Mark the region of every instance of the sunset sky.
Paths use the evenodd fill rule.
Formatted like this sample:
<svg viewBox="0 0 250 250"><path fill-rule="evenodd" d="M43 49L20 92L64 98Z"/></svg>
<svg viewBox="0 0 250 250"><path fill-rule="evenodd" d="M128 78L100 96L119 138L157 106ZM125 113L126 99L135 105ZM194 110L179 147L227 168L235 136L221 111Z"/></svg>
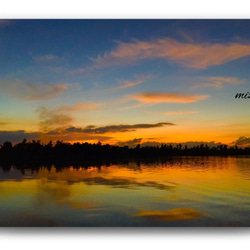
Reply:
<svg viewBox="0 0 250 250"><path fill-rule="evenodd" d="M168 143L188 143L192 146L194 142L235 144L241 146L250 145L250 99L234 99L235 94L250 92L250 20L37 20L2 20L0 22L0 145L6 141L19 142L25 138L39 140L43 143L60 140L72 143L77 141L95 143L100 141L104 144L126 145Z"/></svg>

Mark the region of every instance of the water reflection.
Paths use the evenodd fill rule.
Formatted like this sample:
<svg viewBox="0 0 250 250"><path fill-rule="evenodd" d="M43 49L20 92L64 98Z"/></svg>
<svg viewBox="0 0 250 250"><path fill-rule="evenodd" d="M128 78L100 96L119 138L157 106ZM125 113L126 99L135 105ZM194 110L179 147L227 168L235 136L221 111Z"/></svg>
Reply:
<svg viewBox="0 0 250 250"><path fill-rule="evenodd" d="M84 167L79 166L75 167L59 168L55 166L24 168L12 166L8 169L0 167L0 214L0 226L30 226L34 225L42 226L171 226L250 226L250 158L244 157L178 157L167 161L135 162Z"/></svg>
<svg viewBox="0 0 250 250"><path fill-rule="evenodd" d="M189 208L175 208L177 209L173 209L165 211L144 211L134 215L136 216L134 217L144 217L151 220L153 219L159 221L175 221L190 220L205 216L207 216L193 209Z"/></svg>

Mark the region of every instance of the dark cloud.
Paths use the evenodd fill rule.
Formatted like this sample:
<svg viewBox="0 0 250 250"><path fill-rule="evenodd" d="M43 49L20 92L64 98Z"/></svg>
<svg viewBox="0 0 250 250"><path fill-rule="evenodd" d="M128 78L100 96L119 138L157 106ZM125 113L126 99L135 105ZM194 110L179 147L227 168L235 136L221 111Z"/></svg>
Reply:
<svg viewBox="0 0 250 250"><path fill-rule="evenodd" d="M112 133L119 132L127 132L134 131L137 129L153 128L158 127L162 127L168 125L176 125L172 123L167 123L161 122L163 123L149 124L143 124L125 125L113 125L100 127L96 127L90 126L92 127L85 127L87 128L83 129L83 132L88 133L100 134L110 132L114 132Z"/></svg>
<svg viewBox="0 0 250 250"><path fill-rule="evenodd" d="M76 128L74 132L74 127L71 127L67 129L63 128L59 127L61 128L56 128L43 134L41 133L43 142L46 141L46 142L52 140L52 141L57 140L62 140L65 142L70 142L74 141L75 142L77 141L82 142L87 141L92 143L96 143L99 141L103 141L101 142L107 141L113 139L113 137L100 135L98 134L89 134L81 132L77 132L78 129Z"/></svg>
<svg viewBox="0 0 250 250"><path fill-rule="evenodd" d="M121 147L126 146L130 147L134 147L139 144L141 143L142 138L135 138L135 139L123 142L118 142L116 145Z"/></svg>
<svg viewBox="0 0 250 250"><path fill-rule="evenodd" d="M36 132L32 133L28 133L23 130L18 130L20 131L0 131L0 143L4 143L5 141L9 141L13 142L13 143L22 141L24 139L37 139L39 137L39 133Z"/></svg>
<svg viewBox="0 0 250 250"><path fill-rule="evenodd" d="M234 142L233 143L237 146L250 146L250 137L247 137L244 136L240 137Z"/></svg>
<svg viewBox="0 0 250 250"><path fill-rule="evenodd" d="M211 142L199 141L187 141L189 142L181 143L184 147L185 146L189 147L198 146L202 144L210 146L210 147L222 145L222 143L221 142L209 141ZM172 143L176 145L179 143Z"/></svg>
<svg viewBox="0 0 250 250"><path fill-rule="evenodd" d="M145 141L141 143L142 138L138 138L140 139L135 139L127 141L121 142L116 143L117 146L128 146L132 148L135 147L139 144L139 142L142 147L151 146L153 147L160 146L163 144L169 145L176 146L180 144L184 147L185 146L187 146L189 148L194 146L198 146L202 144L210 146L210 147L215 146L222 145L222 143L218 142L219 143L212 141L208 142L202 141L190 141L181 143L165 142L149 141Z"/></svg>
<svg viewBox="0 0 250 250"><path fill-rule="evenodd" d="M83 128L70 127L66 129L65 130L65 131L70 132L80 132L94 134L101 134L111 132L115 133L116 132L127 132L134 131L137 129L153 128L158 127L162 127L168 125L176 125L172 123L166 123L162 122L164 123L148 124L143 124L125 125L112 125L100 127L97 127L93 125L85 126L87 127Z"/></svg>
<svg viewBox="0 0 250 250"><path fill-rule="evenodd" d="M66 129L64 129L68 132L82 132L82 130L83 129L74 127L70 127Z"/></svg>
<svg viewBox="0 0 250 250"><path fill-rule="evenodd" d="M49 131L49 132L45 134L50 135L56 135L60 133L57 131Z"/></svg>

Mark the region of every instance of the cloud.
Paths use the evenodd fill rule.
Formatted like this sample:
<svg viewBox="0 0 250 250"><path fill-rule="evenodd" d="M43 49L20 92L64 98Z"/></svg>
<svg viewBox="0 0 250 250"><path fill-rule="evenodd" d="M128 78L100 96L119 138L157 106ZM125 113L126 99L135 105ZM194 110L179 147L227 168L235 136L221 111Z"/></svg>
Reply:
<svg viewBox="0 0 250 250"><path fill-rule="evenodd" d="M0 81L1 92L13 98L16 98L28 101L33 101L50 99L59 95L63 92L68 88L68 84L63 83L61 84L30 84L18 79L12 81L8 80Z"/></svg>
<svg viewBox="0 0 250 250"><path fill-rule="evenodd" d="M60 133L57 131L50 131L45 134L50 135L56 135Z"/></svg>
<svg viewBox="0 0 250 250"><path fill-rule="evenodd" d="M56 128L59 130L66 129L64 128L70 125L71 125L74 120L74 119L71 115L72 112L77 112L85 110L93 110L100 106L99 105L99 104L93 102L89 102L85 103L78 103L71 106L62 106L58 108L52 109L50 110L45 107L41 107L36 110L39 116L40 122L40 124L42 131L52 134L56 134L59 132L54 130ZM78 132L76 131L70 131L70 130L67 132Z"/></svg>
<svg viewBox="0 0 250 250"><path fill-rule="evenodd" d="M198 111L179 111L177 112L164 112L164 114L169 115L176 115L185 114L189 114L198 113Z"/></svg>
<svg viewBox="0 0 250 250"><path fill-rule="evenodd" d="M154 128L158 127L162 127L168 125L174 125L176 124L161 122L163 123L149 124L143 124L125 125L113 125L100 127L96 127L90 126L92 127L85 127L87 128L83 129L83 132L88 133L101 134L111 132L111 133L122 132L128 132L135 131L138 129Z"/></svg>
<svg viewBox="0 0 250 250"><path fill-rule="evenodd" d="M22 141L24 139L37 139L39 137L39 133L36 132L32 133L25 132L24 130L20 130L18 131L0 131L0 143L4 143L5 141L18 142Z"/></svg>
<svg viewBox="0 0 250 250"><path fill-rule="evenodd" d="M121 108L119 109L122 110L127 110L136 108L140 107L144 107L146 105L144 103L140 103L135 105L134 105Z"/></svg>
<svg viewBox="0 0 250 250"><path fill-rule="evenodd" d="M143 82L142 80L138 80L133 82L133 81L124 80L122 79L123 80L118 80L118 81L120 84L120 86L115 87L108 90L118 90L126 88L133 87L133 86L141 84Z"/></svg>
<svg viewBox="0 0 250 250"><path fill-rule="evenodd" d="M63 140L65 142L72 142L70 143L79 142L87 142L96 143L99 141L109 141L113 139L113 137L100 135L98 134L88 134L83 132L82 129L78 130L73 127L69 127L68 129L65 129L65 127L57 127L59 128L54 128L54 130L49 131L46 133L41 134L41 140L44 141L48 142L50 140L55 141L59 140Z"/></svg>
<svg viewBox="0 0 250 250"><path fill-rule="evenodd" d="M139 144L141 143L142 139L143 138L135 138L135 139L123 142L120 142L116 143L116 145L121 147L126 146L131 147L131 148L135 147Z"/></svg>
<svg viewBox="0 0 250 250"><path fill-rule="evenodd" d="M91 58L93 64L87 68L80 68L76 71L81 72L101 68L120 65L127 65L139 61L149 59L155 59L160 58L170 62L174 62L190 68L203 69L212 66L219 65L250 55L250 45L237 43L225 43L227 44L219 43L188 43L180 42L171 38L162 38L149 41L132 40L134 41L127 43L120 42L116 48L97 57L98 58Z"/></svg>
<svg viewBox="0 0 250 250"><path fill-rule="evenodd" d="M145 76L141 76L137 77L135 81L126 80L122 79L119 79L117 80L120 85L119 86L108 89L108 91L112 91L128 88L138 85L142 83L146 80L152 76L148 75L143 75Z"/></svg>
<svg viewBox="0 0 250 250"><path fill-rule="evenodd" d="M59 58L60 57L50 54L46 54L48 55L37 56L33 56L33 59L36 61L44 62L54 60Z"/></svg>
<svg viewBox="0 0 250 250"><path fill-rule="evenodd" d="M85 103L78 103L71 106L62 106L56 110L61 111L72 112L86 110L93 110L97 109L100 105L100 104L92 102L89 102Z"/></svg>
<svg viewBox="0 0 250 250"><path fill-rule="evenodd" d="M209 95L192 95L184 94L168 93L157 92L153 93L143 93L132 95L130 97L131 99L136 100L143 103L187 103L196 102L200 100L203 100L209 97Z"/></svg>
<svg viewBox="0 0 250 250"><path fill-rule="evenodd" d="M240 137L235 141L232 143L235 144L236 146L249 147L250 145L250 137L247 137L244 136Z"/></svg>
<svg viewBox="0 0 250 250"><path fill-rule="evenodd" d="M73 120L74 119L70 116L66 114L58 113L58 111L56 110L48 110L48 109L44 107L41 107L37 109L37 111L39 115L40 121L40 125L42 130L45 131L51 130L53 128L60 126L66 126L70 124Z"/></svg>
<svg viewBox="0 0 250 250"><path fill-rule="evenodd" d="M193 88L215 88L219 89L225 86L226 85L236 85L240 84L244 82L244 80L234 77L206 77L201 79L202 82L193 86Z"/></svg>
<svg viewBox="0 0 250 250"><path fill-rule="evenodd" d="M83 132L83 129L82 128L70 127L66 129L65 130L65 131L70 132Z"/></svg>
<svg viewBox="0 0 250 250"><path fill-rule="evenodd" d="M162 127L168 125L174 125L176 124L161 122L163 123L149 124L143 124L125 125L111 125L100 127L98 127L91 125L84 128L68 127L70 128L65 129L65 131L70 132L78 132L98 134L109 133L109 132L113 133L120 132L129 132L134 131L138 129L144 129L149 128Z"/></svg>

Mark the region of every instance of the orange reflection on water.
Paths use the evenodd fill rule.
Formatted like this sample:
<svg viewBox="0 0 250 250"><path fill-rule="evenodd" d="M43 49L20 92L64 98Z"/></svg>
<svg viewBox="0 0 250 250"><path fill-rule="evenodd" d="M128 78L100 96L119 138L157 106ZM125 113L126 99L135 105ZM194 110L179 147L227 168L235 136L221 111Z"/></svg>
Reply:
<svg viewBox="0 0 250 250"><path fill-rule="evenodd" d="M239 164L239 159L232 157L184 157L175 159L173 162L167 162L162 165L158 164L144 165L146 164L131 163L124 165L103 166L99 169L93 167L88 169L81 168L77 169L70 167L57 172L55 168L49 170L45 168L40 169L36 178L63 182L64 181L70 184L79 183L83 184L77 187L83 192L92 185L100 185L112 188L114 187L127 188L152 188L160 190L173 190L177 187L178 192L172 193L172 197L168 196L169 199L174 199L183 198L180 196L185 196L194 199L201 195L213 195L213 197L232 194L241 194L245 191L245 195L249 197L249 182L246 177L250 176L250 172L247 172L244 164ZM108 189L102 189L101 192L108 192Z"/></svg>
<svg viewBox="0 0 250 250"><path fill-rule="evenodd" d="M188 220L195 219L200 217L207 216L203 213L201 213L191 208L176 208L178 209L173 209L165 211L144 211L134 215L136 216L134 217L144 217L150 219L154 219L162 221L171 221Z"/></svg>
<svg viewBox="0 0 250 250"><path fill-rule="evenodd" d="M87 218L92 218L97 225L107 218L116 217L115 213L122 214L126 220L130 218L138 222L152 220L161 223L169 221L187 221L208 219L216 217L229 219L234 218L234 222L241 219L244 223L249 216L250 192L250 158L224 157L177 157L165 162L144 163L136 162L106 166L86 168L82 167L78 168L70 167L61 169L51 168L40 168L35 175L28 178L12 173L13 179L7 179L1 172L0 191L0 206L14 208L17 204L24 208L28 208L43 216L47 213L55 217L55 224L59 223L57 213L64 211L74 215L76 222L85 216L84 220L88 221ZM61 223L66 220L62 215ZM20 179L14 180L15 175ZM105 217L107 213L111 217ZM98 216L103 216L101 220ZM20 170L12 170L17 172Z"/></svg>

